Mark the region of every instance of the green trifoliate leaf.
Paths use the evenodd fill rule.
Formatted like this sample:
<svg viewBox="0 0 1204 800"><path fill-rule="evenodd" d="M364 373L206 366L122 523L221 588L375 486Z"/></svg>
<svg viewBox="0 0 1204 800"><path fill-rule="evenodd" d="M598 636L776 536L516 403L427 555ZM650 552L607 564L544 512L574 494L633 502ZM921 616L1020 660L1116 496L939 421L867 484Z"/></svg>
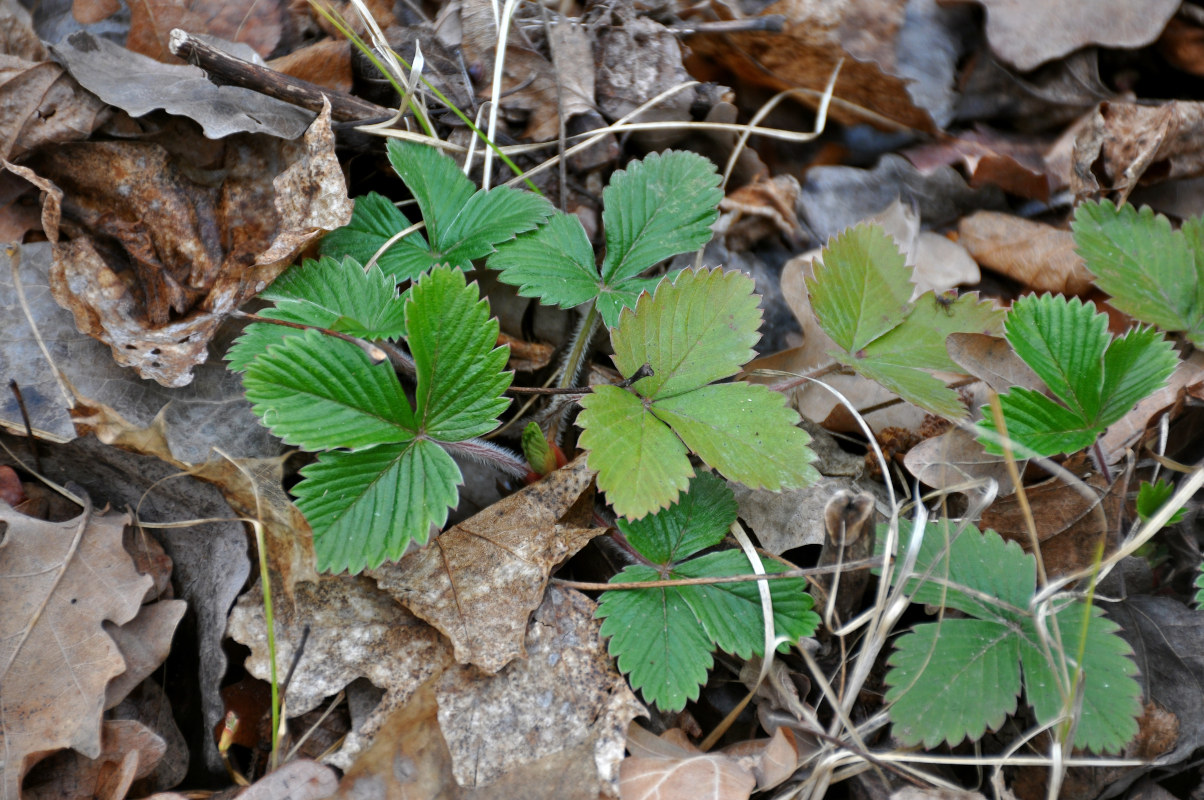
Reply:
<svg viewBox="0 0 1204 800"><path fill-rule="evenodd" d="M723 195L719 187L720 180L712 161L687 151L668 151L662 154L654 153L613 174L610 183L603 193L603 223L607 244L607 252L601 268L602 277L608 285L617 284L674 255L703 247L712 237L711 225L718 219L718 204Z"/></svg>
<svg viewBox="0 0 1204 800"><path fill-rule="evenodd" d="M1072 226L1078 251L1089 270L1097 276L1097 285L1111 295L1110 305L1138 319L1171 331L1186 331L1189 339L1198 346L1204 345L1204 251L1201 247L1201 222L1197 219L1184 224L1182 231L1173 231L1167 218L1145 207L1139 211L1127 204L1117 207L1107 200L1100 203L1088 202L1078 205Z"/></svg>
<svg viewBox="0 0 1204 800"><path fill-rule="evenodd" d="M948 356L945 340L953 333L999 333L1004 313L970 293L948 303L929 291L912 303L911 271L892 239L876 226L858 226L832 239L807 286L818 322L842 349L831 354L835 359L885 387L911 403L946 417L964 417L967 413L956 392L928 373L935 370L958 372L962 371Z"/></svg>
<svg viewBox="0 0 1204 800"><path fill-rule="evenodd" d="M433 439L449 442L461 441L489 432L498 425L497 417L509 404L502 394L510 384L513 373L503 371L508 358L508 348L496 346L499 327L496 319L490 318L488 302L480 299L476 284L466 285L465 275L458 269L437 268L416 283L406 304L406 319L417 378L416 413L422 431Z"/></svg>
<svg viewBox="0 0 1204 800"><path fill-rule="evenodd" d="M1007 337L1013 348L1045 383L1060 403L1038 392L1018 387L999 398L1009 436L1021 449L1040 456L1074 452L1091 444L1107 427L1120 419L1140 400L1163 386L1178 362L1169 342L1150 328L1137 328L1114 340L1106 331L1106 316L1096 313L1094 304L1057 296L1025 297L1015 303L1007 321ZM987 431L996 431L994 422L989 415L979 425ZM990 452L1001 453L1001 447L985 438L984 443Z"/></svg>
<svg viewBox="0 0 1204 800"><path fill-rule="evenodd" d="M557 212L537 230L504 245L489 260L488 267L500 270L500 280L518 286L522 296L539 297L545 303L570 308L593 300L607 327L617 326L621 309L634 306L642 291L651 291L657 281L637 277L642 271L674 255L701 247L710 239L722 192L718 189L719 177L711 161L690 152L668 152L631 163L627 170L616 172L603 195L607 253L600 272L596 266L593 250L577 216Z"/></svg>
<svg viewBox="0 0 1204 800"><path fill-rule="evenodd" d="M433 529L443 527L449 509L458 502L457 486L462 482L461 471L444 449L428 439L416 439L406 443L382 445L354 453L334 452L321 454L317 462L300 470L304 478L293 490L298 506L312 526L318 568L323 571L358 573L388 560L398 560L412 541L424 545Z"/></svg>
<svg viewBox="0 0 1204 800"><path fill-rule="evenodd" d="M892 238L877 226L859 226L849 229L832 239L821 255L822 262L815 265L813 277L806 281L813 310L822 328L843 351L854 354L902 322L909 311L913 286L910 280L911 272Z"/></svg>
<svg viewBox="0 0 1204 800"><path fill-rule="evenodd" d="M472 261L492 254L498 244L513 239L516 235L534 229L552 214L552 205L539 195L507 187L497 187L489 191L477 191L471 181L461 173L454 161L426 145L390 140L387 146L390 161L414 196L423 215L430 249L426 268L444 264L469 270Z"/></svg>
<svg viewBox="0 0 1204 800"><path fill-rule="evenodd" d="M661 399L694 390L708 383L732 376L755 355L752 348L760 337L757 332L761 319L757 296L749 290L749 280L739 272L716 270L679 273L674 281L661 283L654 295L642 295L633 310L622 314L618 328L612 334L615 365L624 376L630 376L647 363L654 373L636 382L633 387L642 397Z"/></svg>
<svg viewBox="0 0 1204 800"><path fill-rule="evenodd" d="M710 652L716 647L745 659L765 651L760 589L757 581L604 591L596 615L605 619L600 632L611 639L608 649L644 696L663 710L681 709L687 700L695 698L712 662ZM753 574L747 559L740 551L713 552L684 562L679 559L720 542L738 512L731 489L714 476L703 474L692 480L690 491L674 506L637 522L618 522L632 546L658 566L629 567L612 579L612 583L667 579L740 576ZM803 578L770 581L775 636L783 639L780 649L813 633L819 622ZM767 572L782 572L786 567L769 560L764 565Z"/></svg>
<svg viewBox="0 0 1204 800"><path fill-rule="evenodd" d="M395 236L410 227L410 220L389 200L376 192L355 199L351 222L324 237L320 248L323 255L339 258L348 256L366 265L375 257L382 271L397 282L414 279L431 265L430 248L421 231L414 231L395 241L390 242Z"/></svg>
<svg viewBox="0 0 1204 800"><path fill-rule="evenodd" d="M244 385L253 410L268 428L287 443L314 450L338 447L359 448L375 444L408 440L416 434L415 420L400 384L389 363L373 364L363 351L349 343L309 330L271 347L251 362L244 376Z"/></svg>
<svg viewBox="0 0 1204 800"><path fill-rule="evenodd" d="M375 266L366 273L358 263L349 258L340 262L328 257L290 268L259 297L276 302L274 306L260 311L261 316L315 327L332 329L365 339L395 339L405 334L403 300L398 296L395 282ZM301 332L295 328L255 322L248 326L227 353L230 369L241 372L269 346Z"/></svg>
<svg viewBox="0 0 1204 800"><path fill-rule="evenodd" d="M589 466L598 472L598 483L619 515L634 519L674 502L693 474L686 452L687 446L725 476L758 488L798 487L816 479L807 433L797 427L798 417L779 394L741 382L708 387L707 382L732 374L749 355L759 317L749 302L753 281L736 273L721 275L719 270L686 271L662 281L654 295L642 297L635 310L622 313L619 328L612 333L620 372L629 378L646 362L655 373L634 383L631 392L614 387L599 387L582 401L583 411L577 422L584 430L579 444L589 451Z"/></svg>
<svg viewBox="0 0 1204 800"><path fill-rule="evenodd" d="M678 502L662 512L635 521L618 519L616 523L631 545L653 564L669 564L689 557L702 550L720 543L737 517L738 509L733 492L723 481L708 473L701 473L691 481L689 491L681 496Z"/></svg>
<svg viewBox="0 0 1204 800"><path fill-rule="evenodd" d="M1063 699L1075 693L1060 675L1075 675L1075 659L1082 648L1085 685L1083 710L1077 726L1075 746L1097 751L1117 751L1137 732L1140 686L1132 677L1136 671L1128 644L1116 634L1117 627L1081 602L1056 606L1056 613L1037 617L1030 608L1036 587L1036 560L990 530L981 535L973 525L959 527L949 520L928 525L914 570L907 579L912 601L957 609L978 619L950 619L918 625L897 640L886 679L894 735L905 744L959 743L964 737L979 738L986 728L997 728L1015 708L1023 673L1026 696L1042 725L1053 721L1064 712ZM1038 619L1058 629L1041 638L1037 629ZM907 547L912 531L901 536L900 553ZM1043 641L1054 643L1051 661Z"/></svg>

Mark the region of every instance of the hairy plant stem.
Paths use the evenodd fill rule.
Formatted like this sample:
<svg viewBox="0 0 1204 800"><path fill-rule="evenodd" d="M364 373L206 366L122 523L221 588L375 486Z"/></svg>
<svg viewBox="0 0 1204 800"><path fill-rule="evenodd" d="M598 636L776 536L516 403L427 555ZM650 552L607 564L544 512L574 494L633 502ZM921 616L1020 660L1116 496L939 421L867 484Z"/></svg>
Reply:
<svg viewBox="0 0 1204 800"><path fill-rule="evenodd" d="M601 321L601 317L595 304L591 304L589 309L575 333L568 352L566 354L557 388L571 388L576 380L583 366L590 343Z"/></svg>

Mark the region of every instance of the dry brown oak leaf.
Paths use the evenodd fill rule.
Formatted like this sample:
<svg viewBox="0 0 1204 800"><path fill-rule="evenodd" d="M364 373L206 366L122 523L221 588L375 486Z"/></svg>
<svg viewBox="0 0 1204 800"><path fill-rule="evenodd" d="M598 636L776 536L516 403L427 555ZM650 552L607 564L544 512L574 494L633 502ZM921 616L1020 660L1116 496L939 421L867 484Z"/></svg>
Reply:
<svg viewBox="0 0 1204 800"><path fill-rule="evenodd" d="M127 669L118 647L102 627L105 619L121 626L134 618L153 579L139 574L122 544L123 528L130 522L128 515L99 515L88 504L79 518L55 524L23 515L0 503L0 762L0 800L18 800L22 779L35 762L55 751L69 747L92 759L101 754L101 721L107 683Z"/></svg>

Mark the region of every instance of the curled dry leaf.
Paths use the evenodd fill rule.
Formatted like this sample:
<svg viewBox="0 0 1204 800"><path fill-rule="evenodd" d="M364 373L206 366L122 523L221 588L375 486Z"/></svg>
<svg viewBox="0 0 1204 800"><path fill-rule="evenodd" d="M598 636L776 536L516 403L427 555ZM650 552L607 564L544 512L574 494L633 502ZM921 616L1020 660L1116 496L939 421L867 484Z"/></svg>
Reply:
<svg viewBox="0 0 1204 800"><path fill-rule="evenodd" d="M237 796L242 800L278 800L283 797L292 800L323 800L331 796L336 791L338 784L337 775L331 768L313 761L297 760L283 765L240 792Z"/></svg>
<svg viewBox="0 0 1204 800"><path fill-rule="evenodd" d="M125 625L108 627L108 631L121 653L126 666L126 671L110 682L106 689L105 710L111 709L117 705L140 683L162 665L167 658L176 629L187 608L187 603L182 600L167 600L142 606L137 616Z"/></svg>
<svg viewBox="0 0 1204 800"><path fill-rule="evenodd" d="M961 164L968 176L968 184L974 188L986 185L995 185L1014 195L1048 202L1051 190L1063 188L1058 177L1047 165L1043 155L1043 144L1031 139L1005 135L985 128L978 128L933 142L918 145L903 151L903 155L921 171L927 172L940 166Z"/></svg>
<svg viewBox="0 0 1204 800"><path fill-rule="evenodd" d="M688 41L694 54L728 67L747 83L776 90L811 89L811 95L797 98L814 105L843 58L829 114L841 122L869 123L888 128L902 126L932 132L948 120L954 53L943 63L936 59L931 70L916 71L904 54L907 46L899 47L899 35L905 24L905 4L878 0L846 0L838 4L817 4L801 0L780 0L760 10L760 16L782 15L786 18L784 31L730 33L724 36L695 36ZM718 1L709 8L727 20L733 12ZM933 51L944 45L934 36L924 40L923 46ZM927 92L913 92L917 81Z"/></svg>
<svg viewBox="0 0 1204 800"><path fill-rule="evenodd" d="M126 47L158 60L174 60L169 47L170 32L174 28L210 35L249 45L263 58L275 50L285 30L288 12L287 4L273 0L158 0L130 0L130 26Z"/></svg>
<svg viewBox="0 0 1204 800"><path fill-rule="evenodd" d="M88 506L78 518L57 524L20 515L7 506L0 506L0 522L6 527L0 546L0 710L4 722L0 735L6 764L0 786L0 798L17 800L23 778L35 761L58 749L72 748L89 758L98 758L102 749L100 725L107 683L126 670L119 648L101 626L105 620L124 625L135 617L152 578L138 575L122 544L122 531L131 519L125 515L99 515Z"/></svg>
<svg viewBox="0 0 1204 800"><path fill-rule="evenodd" d="M140 117L156 109L163 109L171 114L185 116L200 124L209 139L218 139L241 132L266 134L290 140L302 135L315 115L299 107L246 88L214 84L205 71L196 66L184 64L166 64L122 47L108 40L80 30L51 48L77 81L106 103L120 108L133 117Z"/></svg>
<svg viewBox="0 0 1204 800"><path fill-rule="evenodd" d="M721 753L704 753L695 748L675 728L658 738L636 725L631 725L628 736L628 746L633 754L622 762L620 770L620 797L624 800L746 800L757 785L757 780L751 771L734 758Z"/></svg>
<svg viewBox="0 0 1204 800"><path fill-rule="evenodd" d="M38 763L27 778L22 797L26 800L61 800L65 798L94 798L98 800L124 800L132 783L151 774L166 752L166 743L147 727L133 720L104 720L101 730L101 752L93 759L71 750L62 751Z"/></svg>
<svg viewBox="0 0 1204 800"><path fill-rule="evenodd" d="M1137 48L1150 44L1157 38L1180 5L1179 0L1062 0L1053 4L1040 0L977 0L987 11L986 33L993 53L1022 72L1029 72L1044 63L1090 45L1117 48Z"/></svg>
<svg viewBox="0 0 1204 800"><path fill-rule="evenodd" d="M117 362L172 388L189 384L194 366L206 361L209 340L229 312L271 284L310 240L350 220L351 205L334 151L328 106L297 144L264 137L232 137L224 140L215 164L223 178L217 186L201 186L187 176L205 165L184 163L157 144L142 142L100 142L71 145L38 155L36 169L64 188L77 222L88 232L57 246L50 281L57 302L73 311L78 329L110 345ZM97 241L116 241L120 246L98 246ZM274 165L285 165L277 175Z"/></svg>
<svg viewBox="0 0 1204 800"><path fill-rule="evenodd" d="M940 491L969 491L968 483L992 480L1000 497L1009 495L1015 491L1004 458L986 452L973 433L954 427L941 435L928 439L913 447L904 458L904 465L917 480ZM988 487L984 485L980 490L985 492Z"/></svg>
<svg viewBox="0 0 1204 800"><path fill-rule="evenodd" d="M542 480L494 504L439 536L427 547L367 573L376 579L381 588L442 632L453 642L457 662L473 664L492 674L522 655L530 613L541 604L550 571L603 530L588 527L592 509L592 477L583 455Z"/></svg>
<svg viewBox="0 0 1204 800"><path fill-rule="evenodd" d="M1074 147L1071 187L1076 197L1094 196L1102 192L1114 194L1118 203L1123 202L1146 175L1148 183L1198 176L1204 171L1204 103L1171 101L1158 105L1118 102L1101 103L1079 134Z"/></svg>
<svg viewBox="0 0 1204 800"><path fill-rule="evenodd" d="M324 576L312 583L298 584L292 602L277 603L276 620L277 669L283 673L289 666L306 626L310 628L309 638L285 697L289 716L296 716L316 708L324 698L335 694L359 677L386 691L384 697L359 728L348 735L343 747L330 761L345 768L372 739L388 716L408 701L416 688L450 663L450 649L443 637L363 577ZM261 680L271 679L261 585L257 585L240 597L229 618L228 636L252 649L245 668Z"/></svg>
<svg viewBox="0 0 1204 800"><path fill-rule="evenodd" d="M1132 472L1132 461L1110 482L1094 470L1086 475L1077 486L1069 486L1059 477L1025 488L1026 501L1031 510L1046 572L1052 577L1068 574L1088 567L1097 562L1101 543L1104 558L1115 550L1120 541L1124 503ZM981 529L993 529L1005 539L1015 541L1030 550L1031 539L1022 502L1016 495L998 500L982 513Z"/></svg>
<svg viewBox="0 0 1204 800"><path fill-rule="evenodd" d="M1016 216L990 211L981 211L963 218L959 224L959 241L982 266L1005 275L1035 291L1072 295L1086 293L1093 286L1094 278L1076 252L1072 233Z"/></svg>
<svg viewBox="0 0 1204 800"><path fill-rule="evenodd" d="M18 159L41 147L85 139L110 116L111 112L102 101L83 88L54 61L27 61L12 55L0 54L0 106L6 111L0 118L0 157Z"/></svg>

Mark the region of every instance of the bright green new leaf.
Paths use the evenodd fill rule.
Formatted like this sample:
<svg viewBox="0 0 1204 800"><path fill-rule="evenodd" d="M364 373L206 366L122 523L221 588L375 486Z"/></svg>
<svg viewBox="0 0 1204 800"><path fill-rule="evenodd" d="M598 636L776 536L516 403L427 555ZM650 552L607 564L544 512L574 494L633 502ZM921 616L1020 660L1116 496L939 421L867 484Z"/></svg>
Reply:
<svg viewBox="0 0 1204 800"><path fill-rule="evenodd" d="M967 412L957 393L931 375L930 371L962 371L948 356L945 340L953 333L999 333L1004 312L970 294L946 303L929 291L912 303L911 271L892 239L877 226L857 226L832 239L807 284L814 313L822 328L842 350L831 353L834 359L877 382L909 402L945 417L964 417Z"/></svg>
<svg viewBox="0 0 1204 800"><path fill-rule="evenodd" d="M1196 591L1194 598L1194 604L1197 610L1204 608L1204 561L1197 568L1197 575L1194 584Z"/></svg>
<svg viewBox="0 0 1204 800"><path fill-rule="evenodd" d="M899 638L889 661L887 700L895 737L906 745L957 744L964 738L978 739L987 728L999 728L1007 714L1014 713L1023 675L1026 696L1040 724L1050 723L1062 714L1074 693L1070 683L1076 676L1075 660L1082 651L1083 703L1074 745L1094 751L1117 751L1136 734L1140 689L1128 644L1116 634L1117 626L1080 602L1054 606L1057 612L1039 618L1051 629L1045 638L1038 634L1038 618L1030 608L1036 589L1036 560L992 531L981 533L972 525L956 526L949 520L927 526L913 573L906 586L912 601L956 609L973 617L920 624ZM903 535L899 552L904 550L912 533Z"/></svg>
<svg viewBox="0 0 1204 800"><path fill-rule="evenodd" d="M753 580L731 583L607 591L600 598L597 616L604 619L601 634L610 638L609 650L636 689L663 710L681 710L688 699L695 699L712 663L711 653L716 647L745 659L764 652L764 639L759 584ZM677 505L638 521L618 521L630 544L655 566L630 566L614 577L611 583L748 575L752 572L746 557L739 551L714 552L683 561L703 549L719 544L737 515L733 492L718 478L704 473L695 478ZM813 633L820 620L811 610L813 603L803 579L785 579L770 582L775 632L785 640L779 648ZM783 572L784 566L770 560L765 565L767 572Z"/></svg>
<svg viewBox="0 0 1204 800"><path fill-rule="evenodd" d="M544 433L535 421L530 421L524 429L521 438L523 453L531 470L538 475L544 476L556 469L556 457Z"/></svg>
<svg viewBox="0 0 1204 800"><path fill-rule="evenodd" d="M497 346L498 326L474 285L467 285L463 271L442 266L419 278L403 305L408 345L415 362L417 387L413 409L390 364L375 364L354 344L311 330L287 336L249 361L244 380L248 397L266 426L283 439L311 450L332 450L301 471L304 478L293 490L313 529L319 569L357 571L400 556L411 541L426 542L432 528L441 526L456 502L461 473L439 442L460 442L493 430L508 402L502 395L512 379L504 370L508 349ZM377 270L366 277L352 261L339 265L327 259L321 263L349 281L345 284L307 272L278 290L278 306L289 303L308 314L345 312L391 330L402 328L396 312L395 286ZM383 298L388 300L370 316L360 305ZM325 293L326 308L312 301Z"/></svg>
<svg viewBox="0 0 1204 800"><path fill-rule="evenodd" d="M655 374L635 382L630 391L603 385L582 400L580 447L589 451L589 466L598 472L597 483L619 515L636 518L673 503L693 473L687 454L687 447L726 477L757 488L799 487L817 479L807 434L797 426L799 416L785 405L785 398L762 387L739 382L710 386L710 381L732 375L750 355L760 315L752 301L753 281L739 274L717 270L683 271L662 281L654 295L642 295L634 310L625 310L613 335L618 370L628 379L647 362Z"/></svg>
<svg viewBox="0 0 1204 800"><path fill-rule="evenodd" d="M1078 251L1089 270L1097 276L1097 286L1111 295L1110 304L1137 319L1170 331L1185 331L1194 345L1204 346L1204 248L1200 239L1204 229L1199 218L1185 222L1182 231L1173 231L1167 218L1147 207L1139 211L1127 204L1117 207L1106 200L1102 202L1086 202L1078 205L1072 226Z"/></svg>
<svg viewBox="0 0 1204 800"><path fill-rule="evenodd" d="M348 257L340 262L329 257L316 261L306 260L302 265L291 267L260 295L262 299L274 301L275 305L260 312L260 316L321 328L328 328L366 339L395 339L405 334L403 298L398 297L396 284L376 267L365 272L359 263ZM227 352L228 368L240 372L246 370L254 358L273 345L301 332L296 328L253 322Z"/></svg>
<svg viewBox="0 0 1204 800"><path fill-rule="evenodd" d="M535 228L552 214L550 202L538 195L504 186L480 192L451 159L426 145L390 139L387 146L389 160L416 199L426 228L426 238L414 232L393 244L378 258L383 270L399 281L412 279L432 267L445 264L469 270L473 261L493 254L497 245ZM394 236L410 225L406 217L382 196L370 195L357 200L351 224L325 237L322 252L333 255L351 254L365 263Z"/></svg>
<svg viewBox="0 0 1204 800"><path fill-rule="evenodd" d="M1025 452L1042 456L1074 452L1092 444L1106 428L1123 417L1137 402L1163 386L1174 370L1178 360L1169 342L1151 328L1136 328L1115 339L1107 332L1105 315L1096 312L1094 304L1050 295L1024 297L1015 303L1007 318L1006 335L1014 350L1047 385L1057 400L1030 389L1016 388L999 398L1009 437ZM988 413L980 425L985 431L997 430ZM983 441L989 452L1001 453L1001 447L984 437Z"/></svg>
<svg viewBox="0 0 1204 800"><path fill-rule="evenodd" d="M603 220L608 248L600 272L595 263L594 251L577 216L557 212L540 228L498 248L487 265L500 271L500 280L518 286L521 296L539 298L546 304L569 308L593 301L608 328L617 325L622 308L634 306L641 292L654 288L656 280L637 277L641 272L670 257L703 246L710 238L722 192L718 189L719 177L712 162L694 153L669 151L651 155L614 174L603 196Z"/></svg>

